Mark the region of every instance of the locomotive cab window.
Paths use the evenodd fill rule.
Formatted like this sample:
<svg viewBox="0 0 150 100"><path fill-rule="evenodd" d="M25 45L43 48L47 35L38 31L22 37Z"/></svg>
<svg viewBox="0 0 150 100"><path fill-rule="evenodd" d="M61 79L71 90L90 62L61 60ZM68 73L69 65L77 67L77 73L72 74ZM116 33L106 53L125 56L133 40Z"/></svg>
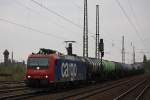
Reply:
<svg viewBox="0 0 150 100"><path fill-rule="evenodd" d="M30 68L34 68L38 67L43 68L48 68L49 62L48 58L29 58L28 61L27 65L29 69Z"/></svg>

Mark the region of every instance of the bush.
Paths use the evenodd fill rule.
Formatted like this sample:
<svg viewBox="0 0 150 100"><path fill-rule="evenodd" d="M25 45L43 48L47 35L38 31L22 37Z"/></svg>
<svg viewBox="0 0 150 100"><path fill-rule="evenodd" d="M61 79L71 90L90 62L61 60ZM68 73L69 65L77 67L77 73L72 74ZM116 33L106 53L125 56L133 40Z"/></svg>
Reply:
<svg viewBox="0 0 150 100"><path fill-rule="evenodd" d="M5 81L17 81L24 80L25 75L26 71L26 65L22 64L10 64L6 66L5 67L2 63L0 66L0 71L1 77L0 75L0 80Z"/></svg>

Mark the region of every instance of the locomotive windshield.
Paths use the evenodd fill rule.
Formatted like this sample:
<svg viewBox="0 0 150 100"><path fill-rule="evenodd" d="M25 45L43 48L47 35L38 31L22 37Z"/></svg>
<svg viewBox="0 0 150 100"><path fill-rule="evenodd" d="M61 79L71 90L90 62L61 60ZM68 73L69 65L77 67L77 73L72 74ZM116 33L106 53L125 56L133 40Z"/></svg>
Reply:
<svg viewBox="0 0 150 100"><path fill-rule="evenodd" d="M29 68L33 68L39 66L37 67L43 68L47 68L49 63L48 58L29 58L28 61L28 65L27 63L28 67Z"/></svg>

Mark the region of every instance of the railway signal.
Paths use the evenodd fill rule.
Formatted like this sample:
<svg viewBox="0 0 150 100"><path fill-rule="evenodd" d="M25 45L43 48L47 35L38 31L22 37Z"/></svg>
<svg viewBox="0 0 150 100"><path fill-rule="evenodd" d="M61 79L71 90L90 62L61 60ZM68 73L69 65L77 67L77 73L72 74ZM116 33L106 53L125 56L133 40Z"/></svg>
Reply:
<svg viewBox="0 0 150 100"><path fill-rule="evenodd" d="M99 47L99 51L101 54L101 67L102 65L102 57L104 57L104 46L103 39L100 39Z"/></svg>
<svg viewBox="0 0 150 100"><path fill-rule="evenodd" d="M99 52L101 53L101 57L105 56L104 55L104 46L103 39L100 39L99 48Z"/></svg>

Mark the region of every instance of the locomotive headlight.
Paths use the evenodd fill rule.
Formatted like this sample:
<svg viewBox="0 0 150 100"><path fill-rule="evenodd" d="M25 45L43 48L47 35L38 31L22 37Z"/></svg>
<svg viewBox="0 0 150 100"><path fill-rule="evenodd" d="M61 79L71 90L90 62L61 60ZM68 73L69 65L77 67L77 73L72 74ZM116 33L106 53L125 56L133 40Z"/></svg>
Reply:
<svg viewBox="0 0 150 100"><path fill-rule="evenodd" d="M31 76L26 76L29 78L31 78Z"/></svg>
<svg viewBox="0 0 150 100"><path fill-rule="evenodd" d="M45 77L46 78L48 78L47 74Z"/></svg>

